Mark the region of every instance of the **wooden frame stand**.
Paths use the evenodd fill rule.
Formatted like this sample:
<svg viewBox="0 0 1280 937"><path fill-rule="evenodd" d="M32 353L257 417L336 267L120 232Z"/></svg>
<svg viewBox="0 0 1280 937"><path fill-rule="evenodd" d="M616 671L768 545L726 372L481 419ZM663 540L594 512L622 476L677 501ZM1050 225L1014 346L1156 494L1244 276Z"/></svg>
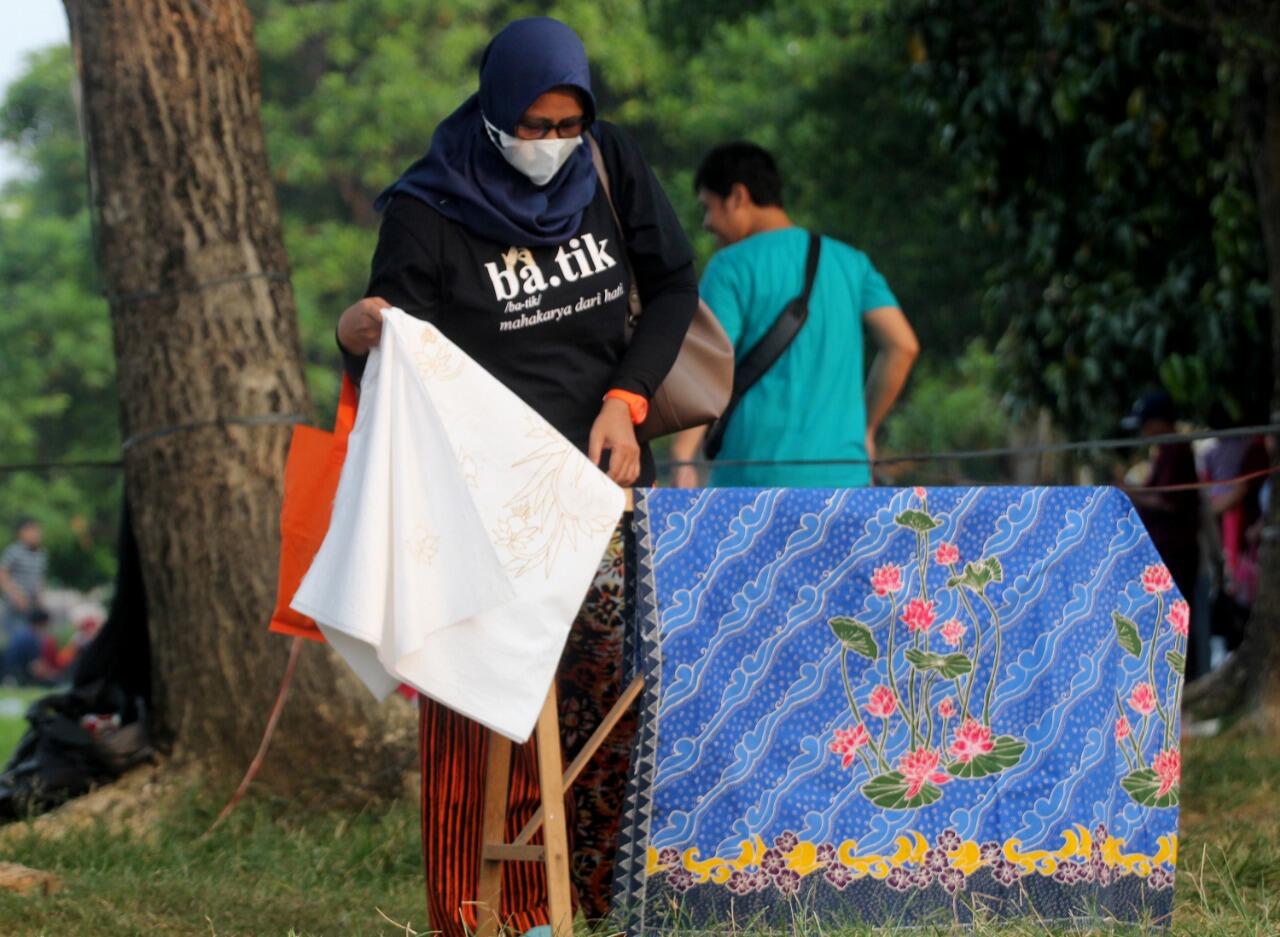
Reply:
<svg viewBox="0 0 1280 937"><path fill-rule="evenodd" d="M490 734L485 781L481 860L478 884L478 925L475 937L496 937L502 931L502 863L513 861L543 861L548 885L548 914L553 934L560 936L572 934L573 916L569 870L569 854L565 812L565 796L593 756L643 690L643 678L637 677L626 689L567 769L563 769L556 690L553 682L535 729L541 805L512 842L505 842L505 826L513 742L495 733ZM543 845L530 842L540 827L543 831Z"/></svg>

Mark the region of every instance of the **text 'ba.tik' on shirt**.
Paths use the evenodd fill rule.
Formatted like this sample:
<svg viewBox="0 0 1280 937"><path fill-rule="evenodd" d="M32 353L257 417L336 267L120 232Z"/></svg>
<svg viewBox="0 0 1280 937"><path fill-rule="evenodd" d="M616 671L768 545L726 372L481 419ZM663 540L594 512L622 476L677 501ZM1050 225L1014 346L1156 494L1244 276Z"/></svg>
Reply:
<svg viewBox="0 0 1280 937"><path fill-rule="evenodd" d="M697 288L690 246L664 193L632 142L616 128L601 122L595 129L612 182L617 211L625 230L619 231L602 186L584 212L580 230L560 244L545 248L503 244L478 236L414 196L396 195L384 214L367 294L380 296L412 315L430 322L583 451L607 390L618 388L651 398L673 363L697 306ZM637 279L644 310L630 344L626 338L629 287L627 253ZM652 459L646 455L639 485L652 482ZM361 360L345 355L349 371L358 379Z"/></svg>

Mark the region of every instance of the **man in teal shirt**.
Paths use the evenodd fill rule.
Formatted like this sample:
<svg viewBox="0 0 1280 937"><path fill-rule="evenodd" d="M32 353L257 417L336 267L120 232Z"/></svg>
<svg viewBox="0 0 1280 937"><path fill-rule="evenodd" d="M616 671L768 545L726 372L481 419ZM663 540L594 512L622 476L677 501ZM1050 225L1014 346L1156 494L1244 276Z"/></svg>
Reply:
<svg viewBox="0 0 1280 937"><path fill-rule="evenodd" d="M785 352L746 393L728 423L717 461L767 464L716 466L709 481L716 486L779 487L850 487L870 485L876 432L901 390L919 349L915 334L886 283L863 252L824 236L807 319ZM695 178L695 190L705 209L704 225L722 245L703 273L699 292L729 334L739 361L763 337L788 303L802 293L809 233L793 224L783 207L781 178L771 154L752 143L730 143L715 148L704 159ZM701 428L677 435L672 451L673 458L684 462L696 458L706 430ZM878 349L863 386L863 326ZM699 484L697 474L686 466L676 473L675 484L689 487Z"/></svg>

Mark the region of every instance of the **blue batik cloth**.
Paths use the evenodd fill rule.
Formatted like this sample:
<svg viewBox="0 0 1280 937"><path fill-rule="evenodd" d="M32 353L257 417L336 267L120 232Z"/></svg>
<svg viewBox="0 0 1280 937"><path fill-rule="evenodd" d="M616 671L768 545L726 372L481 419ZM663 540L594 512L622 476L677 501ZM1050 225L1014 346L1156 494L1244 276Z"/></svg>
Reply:
<svg viewBox="0 0 1280 937"><path fill-rule="evenodd" d="M1172 905L1179 799L1178 716L1189 614L1128 500L1112 488L918 488L839 490L657 490L636 492L636 663L646 687L618 866L616 908L630 935L740 925L782 928L801 918L828 925L948 923L995 917L1167 923Z"/></svg>

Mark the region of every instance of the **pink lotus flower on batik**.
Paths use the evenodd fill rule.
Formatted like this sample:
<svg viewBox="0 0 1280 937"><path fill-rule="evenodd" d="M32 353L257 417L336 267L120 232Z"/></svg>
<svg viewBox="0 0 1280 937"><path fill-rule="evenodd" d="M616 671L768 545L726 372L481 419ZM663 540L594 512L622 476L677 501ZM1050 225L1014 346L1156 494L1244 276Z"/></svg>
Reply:
<svg viewBox="0 0 1280 937"><path fill-rule="evenodd" d="M908 784L906 795L908 799L915 797L927 782L941 786L951 780L950 776L936 770L940 761L940 753L921 746L913 752L904 755L899 759L898 768Z"/></svg>
<svg viewBox="0 0 1280 937"><path fill-rule="evenodd" d="M902 587L902 579L900 566L892 563L888 563L876 568L871 577L871 585L877 595L882 596L900 591Z"/></svg>
<svg viewBox="0 0 1280 937"><path fill-rule="evenodd" d="M1189 634L1189 605L1183 598L1174 601L1170 607L1166 620L1176 634L1185 637Z"/></svg>
<svg viewBox="0 0 1280 937"><path fill-rule="evenodd" d="M1155 757L1152 767L1161 783L1157 793L1157 797L1163 796L1180 782L1180 753L1178 749L1171 749L1160 753Z"/></svg>
<svg viewBox="0 0 1280 937"><path fill-rule="evenodd" d="M937 712L940 717L944 719L948 719L956 713L953 697L948 696L939 703L937 708Z"/></svg>
<svg viewBox="0 0 1280 937"><path fill-rule="evenodd" d="M1128 718L1122 715L1116 720L1115 727L1115 738L1118 743L1130 736L1131 728Z"/></svg>
<svg viewBox="0 0 1280 937"><path fill-rule="evenodd" d="M991 739L991 729L972 719L967 719L955 732L953 742L949 748L949 752L961 763L968 763L975 757L991 751L995 745Z"/></svg>
<svg viewBox="0 0 1280 937"><path fill-rule="evenodd" d="M907 603L900 619L907 625L909 631L915 632L928 630L937 618L934 609L934 602L921 599L913 599Z"/></svg>
<svg viewBox="0 0 1280 937"><path fill-rule="evenodd" d="M964 624L957 619L953 618L944 623L940 630L941 637L950 647L955 647L960 644L966 629Z"/></svg>
<svg viewBox="0 0 1280 937"><path fill-rule="evenodd" d="M1162 593L1170 590L1173 586L1172 577L1167 567L1163 564L1155 564L1145 568L1142 574L1141 579L1144 590L1149 594Z"/></svg>
<svg viewBox="0 0 1280 937"><path fill-rule="evenodd" d="M958 548L953 544L944 542L940 543L935 553L935 560L938 565L949 566L958 562L959 558Z"/></svg>
<svg viewBox="0 0 1280 937"><path fill-rule="evenodd" d="M1132 709L1144 716L1148 715L1156 709L1157 702L1155 694L1151 684L1144 682L1136 685L1131 693L1129 704Z"/></svg>
<svg viewBox="0 0 1280 937"><path fill-rule="evenodd" d="M922 500L924 500L926 496L926 488L918 486L914 487L913 491L916 497Z"/></svg>
<svg viewBox="0 0 1280 937"><path fill-rule="evenodd" d="M897 709L897 699L892 689L887 686L881 685L872 690L865 710L871 715L878 718L886 719Z"/></svg>
<svg viewBox="0 0 1280 937"><path fill-rule="evenodd" d="M858 750L870 741L869 733L864 725L860 724L847 729L837 729L833 732L834 737L829 746L830 751L836 754L842 755L842 767L847 768L853 764Z"/></svg>

